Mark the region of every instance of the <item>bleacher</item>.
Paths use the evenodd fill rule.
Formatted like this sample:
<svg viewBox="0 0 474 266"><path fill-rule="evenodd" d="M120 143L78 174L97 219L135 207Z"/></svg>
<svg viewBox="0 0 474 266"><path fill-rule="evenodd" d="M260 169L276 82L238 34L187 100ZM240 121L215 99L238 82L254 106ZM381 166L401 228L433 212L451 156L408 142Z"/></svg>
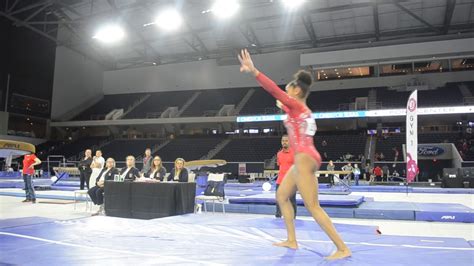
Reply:
<svg viewBox="0 0 474 266"><path fill-rule="evenodd" d="M253 95L244 106L242 110L240 111L240 115L247 115L268 114L274 114L279 111L276 105L276 100L267 92L261 88L257 86Z"/></svg>
<svg viewBox="0 0 474 266"><path fill-rule="evenodd" d="M398 162L404 160L403 155L403 149L402 145L406 143L406 138L405 134L392 134L394 135L389 135L382 137L377 138L376 143L376 153L380 154L383 153L385 157L386 158L382 161L394 161L395 153L393 149L393 148L397 148L399 152Z"/></svg>
<svg viewBox="0 0 474 266"><path fill-rule="evenodd" d="M131 94L106 95L98 102L74 118L74 120L91 120L104 119L105 115L115 109L124 109L124 111L137 100L145 95L144 93L135 93Z"/></svg>
<svg viewBox="0 0 474 266"><path fill-rule="evenodd" d="M73 142L67 143L50 152L51 155L62 155L66 157L64 158L70 158L70 157L78 155L79 153L83 153L86 149L91 148L98 145L102 142L106 140L106 137L85 137L87 138L82 138Z"/></svg>
<svg viewBox="0 0 474 266"><path fill-rule="evenodd" d="M356 157L360 154L364 154L367 137L365 134L349 134L325 133L321 132L316 134L314 143L322 157L325 151L327 155L327 160L331 160L336 161L345 154L349 153ZM323 141L326 141L327 145L323 146Z"/></svg>
<svg viewBox="0 0 474 266"><path fill-rule="evenodd" d="M450 106L463 105L463 96L459 88L456 83L450 83L443 87L438 88L430 90L419 90L418 93L419 106L422 107L445 106ZM405 92L407 91L400 92L392 89L386 88L381 88L377 90L377 102L382 102L382 109L395 108L401 108L405 107L409 96L412 92Z"/></svg>
<svg viewBox="0 0 474 266"><path fill-rule="evenodd" d="M199 116L215 116L220 109L224 105L237 105L242 99L248 91L248 88L236 88L232 89L219 89L203 91L189 107L183 112L182 117Z"/></svg>
<svg viewBox="0 0 474 266"><path fill-rule="evenodd" d="M145 149L148 148L152 148L156 145L158 145L164 141L160 139L119 139L111 142L101 148L104 158L111 157L118 161L125 161L126 156L131 155L136 157L144 155Z"/></svg>
<svg viewBox="0 0 474 266"><path fill-rule="evenodd" d="M125 116L124 118L128 119L147 118L159 118L162 112L166 110L168 107L172 107L176 106L180 109L185 103L195 92L193 91L170 91L166 92L152 93L150 97Z"/></svg>
<svg viewBox="0 0 474 266"><path fill-rule="evenodd" d="M278 152L281 147L281 137L272 137L268 137L248 138L232 139L232 141L224 147L224 149L214 156L214 158L227 160L229 162L262 162L267 159L271 159Z"/></svg>
<svg viewBox="0 0 474 266"><path fill-rule="evenodd" d="M187 161L198 160L205 155L224 139L223 137L215 136L211 136L209 137L193 137L177 138L173 140L169 143L157 151L154 155L159 155L163 161L167 161L171 162L178 158L183 158Z"/></svg>
<svg viewBox="0 0 474 266"><path fill-rule="evenodd" d="M343 90L319 91L314 91L308 96L307 103L308 107L313 111L322 112L328 111L349 110L348 108L350 103L354 103L357 97L368 97L369 89L347 89Z"/></svg>

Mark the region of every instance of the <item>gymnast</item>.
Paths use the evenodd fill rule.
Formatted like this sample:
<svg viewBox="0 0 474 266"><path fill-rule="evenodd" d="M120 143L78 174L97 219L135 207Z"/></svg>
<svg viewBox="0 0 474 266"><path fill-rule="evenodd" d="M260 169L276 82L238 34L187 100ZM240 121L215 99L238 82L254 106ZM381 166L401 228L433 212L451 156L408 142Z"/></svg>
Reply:
<svg viewBox="0 0 474 266"><path fill-rule="evenodd" d="M282 242L276 243L273 245L295 249L299 248L296 238L294 220L294 211L289 199L298 189L303 199L306 207L316 221L333 242L337 248L336 252L325 258L329 260L340 259L351 256L351 252L339 235L329 217L319 203L318 196L318 181L314 174L319 168L321 164L321 157L313 143L313 137L316 133L317 127L311 111L306 104L306 100L310 92L310 88L312 84L312 78L309 72L303 71L299 71L294 75L295 79L286 86L286 93L279 88L273 81L260 72L255 67L248 51L243 49L238 57L241 64L240 69L241 72L252 74L260 85L268 92L277 99L277 106L284 110L287 115L287 119L283 122L286 128L289 136L290 144L293 148L295 153L295 158L293 166L291 167L279 188L276 196L284 219L287 231L287 240Z"/></svg>

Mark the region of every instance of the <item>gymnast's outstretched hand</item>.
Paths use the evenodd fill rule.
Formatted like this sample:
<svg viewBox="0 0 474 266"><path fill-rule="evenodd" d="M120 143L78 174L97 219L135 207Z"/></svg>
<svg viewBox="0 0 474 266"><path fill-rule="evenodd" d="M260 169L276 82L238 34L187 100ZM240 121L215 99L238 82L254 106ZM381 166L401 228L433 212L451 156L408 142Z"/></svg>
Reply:
<svg viewBox="0 0 474 266"><path fill-rule="evenodd" d="M243 49L239 55L238 54L238 58L241 64L240 71L241 72L250 73L255 76L257 76L259 72L255 67L252 60L250 56L250 53L246 50L248 49Z"/></svg>

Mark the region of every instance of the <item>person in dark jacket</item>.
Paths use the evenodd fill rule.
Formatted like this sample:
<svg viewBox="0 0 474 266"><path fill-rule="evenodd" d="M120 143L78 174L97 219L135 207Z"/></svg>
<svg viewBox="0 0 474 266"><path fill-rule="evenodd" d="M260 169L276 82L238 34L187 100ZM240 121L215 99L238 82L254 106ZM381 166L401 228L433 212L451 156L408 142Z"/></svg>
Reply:
<svg viewBox="0 0 474 266"><path fill-rule="evenodd" d="M175 166L171 171L169 176L168 177L168 181L188 182L188 172L186 168L184 168L185 160L182 158L177 158L175 161Z"/></svg>
<svg viewBox="0 0 474 266"><path fill-rule="evenodd" d="M125 181L134 181L135 179L140 177L140 172L135 166L135 157L131 155L130 155L126 157L126 167L122 168L120 172L120 177Z"/></svg>
<svg viewBox="0 0 474 266"><path fill-rule="evenodd" d="M100 205L100 208L98 212L93 215L98 215L103 213L104 209L103 202L104 204L103 197L105 181L114 180L114 176L118 173L118 169L115 168L115 160L112 158L108 158L106 162L106 167L101 171L96 180L95 186L89 189L88 193L92 201L96 205Z"/></svg>
<svg viewBox="0 0 474 266"><path fill-rule="evenodd" d="M166 172L166 168L162 165L162 161L160 157L159 156L155 156L153 159L153 161L150 169L146 174L145 172L144 176L147 177L161 181L163 181L167 171Z"/></svg>
<svg viewBox="0 0 474 266"><path fill-rule="evenodd" d="M91 165L93 161L92 155L92 151L90 149L86 149L88 150L85 150L85 157L80 161L78 166L80 173L80 189L83 190L84 188L85 183L87 187L88 190L90 185L89 183L89 179L92 172Z"/></svg>

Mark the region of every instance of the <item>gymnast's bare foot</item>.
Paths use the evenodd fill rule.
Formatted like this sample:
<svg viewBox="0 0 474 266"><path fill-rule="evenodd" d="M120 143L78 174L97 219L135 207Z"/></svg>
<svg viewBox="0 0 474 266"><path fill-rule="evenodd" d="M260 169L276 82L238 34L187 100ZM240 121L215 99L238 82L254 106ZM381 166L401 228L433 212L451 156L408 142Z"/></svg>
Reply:
<svg viewBox="0 0 474 266"><path fill-rule="evenodd" d="M279 247L284 247L292 249L298 249L298 245L296 241L287 241L289 240L286 241L275 243L272 245Z"/></svg>
<svg viewBox="0 0 474 266"><path fill-rule="evenodd" d="M350 250L348 249L344 249L346 250L339 250L332 254L332 255L324 258L327 260L335 260L342 259L348 257L350 257L352 255Z"/></svg>

